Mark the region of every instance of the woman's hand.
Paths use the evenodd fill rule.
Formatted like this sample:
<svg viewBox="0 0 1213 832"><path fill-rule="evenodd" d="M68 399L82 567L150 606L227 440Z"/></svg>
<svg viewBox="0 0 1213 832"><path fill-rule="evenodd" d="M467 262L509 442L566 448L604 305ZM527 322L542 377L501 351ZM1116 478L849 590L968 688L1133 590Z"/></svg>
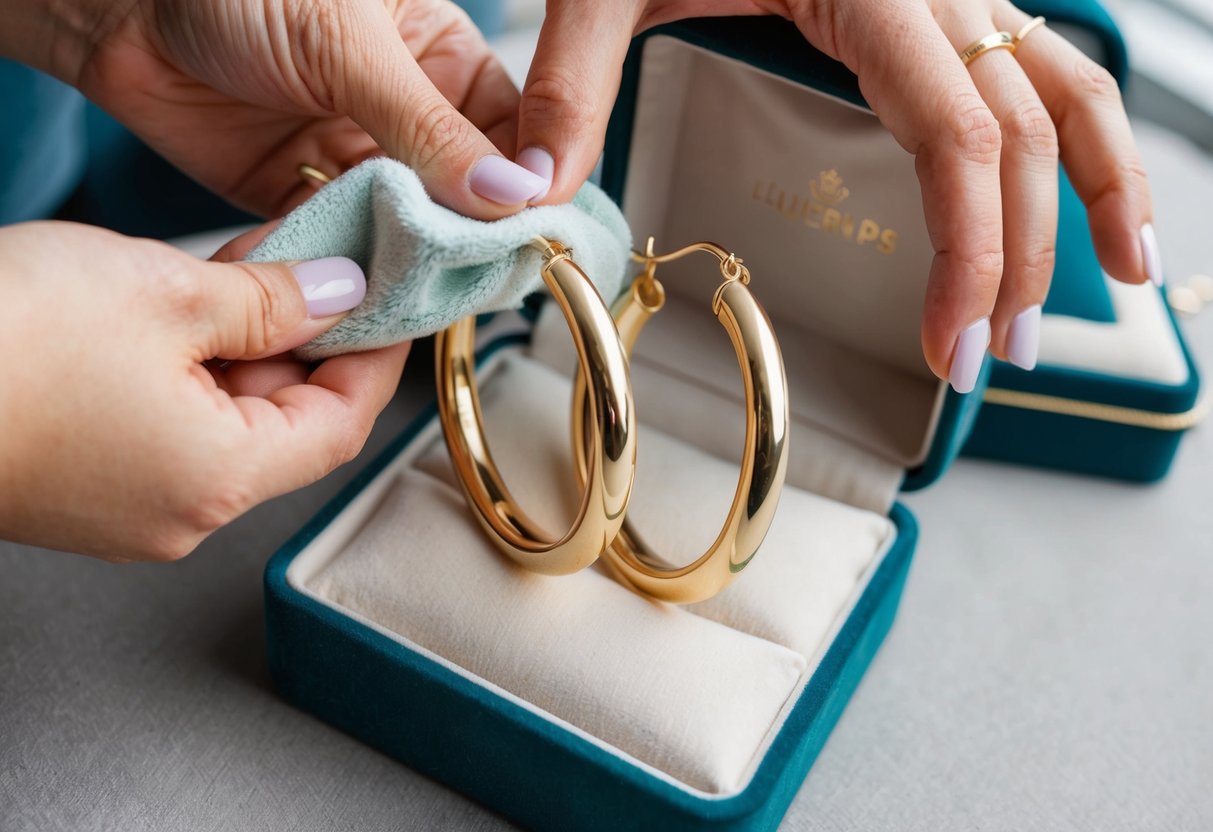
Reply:
<svg viewBox="0 0 1213 832"><path fill-rule="evenodd" d="M1029 369L1036 363L1040 314L1054 266L1059 151L1076 190L1086 204L1098 256L1107 273L1127 283L1162 280L1148 188L1114 79L1047 27L1034 30L1015 51L992 49L965 67L957 54L978 39L1001 29L1015 34L1031 18L1004 0L719 0L622 0L606 3L549 0L548 14L521 101L518 160L552 176L553 182L544 202L567 201L596 164L629 41L634 33L657 24L689 16L773 13L792 19L810 43L856 72L865 99L901 145L915 157L928 228L935 251L924 310L923 347L930 368L964 393L973 388L989 338L993 353Z"/></svg>
<svg viewBox="0 0 1213 832"><path fill-rule="evenodd" d="M246 361L281 353L328 329L362 298L366 283L354 262L338 258L289 265L203 262L163 244L68 223L33 223L0 229L0 344L5 356L0 382L0 537L113 559L170 559L186 555L209 533L264 500L311 483L355 455L398 384L408 345L333 358L314 367L288 360ZM208 370L210 358L234 361L224 370ZM226 251L231 256L249 248L246 239Z"/></svg>
<svg viewBox="0 0 1213 832"><path fill-rule="evenodd" d="M0 30L0 52L48 71L78 88L189 175L236 204L266 216L279 216L311 194L297 171L306 162L333 177L369 156L386 153L414 167L435 200L471 217L490 219L512 213L548 189L548 181L513 163L518 93L466 14L448 0L126 0L69 0L53 4L40 0L16 0Z"/></svg>

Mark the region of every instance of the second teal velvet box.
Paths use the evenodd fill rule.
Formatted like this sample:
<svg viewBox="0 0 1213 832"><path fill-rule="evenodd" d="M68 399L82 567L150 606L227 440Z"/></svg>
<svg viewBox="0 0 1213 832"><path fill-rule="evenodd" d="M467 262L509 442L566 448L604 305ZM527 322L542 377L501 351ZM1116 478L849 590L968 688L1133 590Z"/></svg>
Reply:
<svg viewBox="0 0 1213 832"><path fill-rule="evenodd" d="M1068 182L1062 177L1058 241L1058 264L1043 312L1040 363L1031 373L1003 362L995 362L978 421L964 448L965 455L1138 482L1154 482L1167 476L1185 432L1203 418L1200 374L1178 323L1167 304L1165 292L1150 285L1126 286L1104 275L1095 256L1084 208Z"/></svg>
<svg viewBox="0 0 1213 832"><path fill-rule="evenodd" d="M973 421L981 395L957 396L922 361L918 327L926 270L905 267L930 258L911 161L859 101L853 77L805 47L791 26L779 20L714 20L662 27L637 40L629 56L608 142L603 185L622 206L640 246L651 234L659 251L710 238L744 258L782 344L792 397L791 461L776 520L752 565L718 598L681 609L641 599L593 569L557 579L525 573L505 561L485 539L456 490L437 421L427 412L272 560L265 574L271 677L288 700L530 829L766 830L777 827L892 622L918 537L914 518L896 500L901 489L927 486L948 467ZM712 262L688 259L661 269L668 300L637 346L630 364L640 426L638 471L629 516L651 546L677 560L688 559L714 539L733 493L744 420L736 357L710 310L719 275ZM490 446L521 506L554 531L567 527L577 496L568 449L570 358L564 321L550 302L522 332L483 345L479 376Z"/></svg>

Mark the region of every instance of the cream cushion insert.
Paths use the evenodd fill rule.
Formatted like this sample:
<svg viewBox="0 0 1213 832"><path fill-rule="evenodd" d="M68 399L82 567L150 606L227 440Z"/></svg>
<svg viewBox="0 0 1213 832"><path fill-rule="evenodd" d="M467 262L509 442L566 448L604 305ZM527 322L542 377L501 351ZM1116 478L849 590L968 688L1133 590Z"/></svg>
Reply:
<svg viewBox="0 0 1213 832"><path fill-rule="evenodd" d="M593 569L557 578L529 574L502 558L472 519L456 487L438 427L432 423L388 469L357 500L381 499L377 508L348 509L343 515L367 518L345 536L322 536L295 560L287 577L297 588L443 663L686 789L719 797L744 788L765 749L896 534L890 519L791 487L785 488L774 524L757 558L736 584L711 601L683 609L642 599ZM568 447L569 378L515 351L494 360L480 372L485 425L495 458L520 504L553 530L565 528L577 502ZM738 476L736 466L646 425L642 421L637 481L629 515L653 546L681 560L715 536L722 522Z"/></svg>

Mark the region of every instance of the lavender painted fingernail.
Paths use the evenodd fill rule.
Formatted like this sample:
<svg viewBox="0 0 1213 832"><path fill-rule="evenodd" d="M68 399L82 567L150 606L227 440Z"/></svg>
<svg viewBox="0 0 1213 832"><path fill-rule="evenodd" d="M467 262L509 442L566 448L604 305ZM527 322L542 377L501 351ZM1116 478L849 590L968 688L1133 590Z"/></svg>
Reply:
<svg viewBox="0 0 1213 832"><path fill-rule="evenodd" d="M1156 234L1152 223L1146 223L1140 230L1141 249L1146 273L1151 282L1156 286L1161 287L1164 281L1162 263Z"/></svg>
<svg viewBox="0 0 1213 832"><path fill-rule="evenodd" d="M542 191L531 198L533 200L540 200L547 194L554 176L554 159L551 153L541 147L528 147L519 153L517 159L518 164L529 171L544 179L548 185Z"/></svg>
<svg viewBox="0 0 1213 832"><path fill-rule="evenodd" d="M490 155L481 159L472 170L469 179L469 185L472 191L480 196L500 204L509 205L527 202L548 189L549 185L548 181L523 167L500 156Z"/></svg>
<svg viewBox="0 0 1213 832"><path fill-rule="evenodd" d="M1033 370L1037 363L1039 346L1042 309L1039 304L1028 308L1017 315L1012 321L1007 332L1006 347L1007 358L1013 364L1026 370Z"/></svg>
<svg viewBox="0 0 1213 832"><path fill-rule="evenodd" d="M346 257L328 257L299 263L290 268L299 284L305 298L309 318L315 319L330 316L353 309L363 300L366 292L366 281L362 270L356 262Z"/></svg>
<svg viewBox="0 0 1213 832"><path fill-rule="evenodd" d="M959 334L955 345L948 379L954 389L959 393L969 393L975 388L990 341L990 327L988 318L983 318L970 325Z"/></svg>

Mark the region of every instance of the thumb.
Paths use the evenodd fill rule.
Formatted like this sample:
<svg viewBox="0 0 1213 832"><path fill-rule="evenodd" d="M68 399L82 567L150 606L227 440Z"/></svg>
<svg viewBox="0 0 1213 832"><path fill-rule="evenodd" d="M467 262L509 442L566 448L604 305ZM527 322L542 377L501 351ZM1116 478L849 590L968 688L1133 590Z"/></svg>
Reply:
<svg viewBox="0 0 1213 832"><path fill-rule="evenodd" d="M305 343L333 326L362 301L366 290L365 276L356 262L344 257L328 257L321 259L291 263L215 262L195 261L198 272L193 278L196 302L191 307L196 311L195 342L204 359L252 360L288 351Z"/></svg>
<svg viewBox="0 0 1213 832"><path fill-rule="evenodd" d="M505 158L492 142L441 94L411 54L386 10L381 6L372 11L361 5L367 15L381 15L383 19L359 20L355 48L345 49L342 54L352 57L332 69L335 109L350 116L389 154L415 169L433 200L472 218L491 220L511 214L548 189L548 180ZM485 96L514 92L503 72L483 69L460 94L469 109L484 109ZM482 41L484 55L477 56L485 67L500 69Z"/></svg>
<svg viewBox="0 0 1213 832"><path fill-rule="evenodd" d="M549 3L536 51L523 91L519 114L518 161L538 173L547 175L553 181L550 190L541 198L544 203L566 203L591 174L602 151L608 121L620 82L622 67L636 23L637 9L620 10L615 3Z"/></svg>

